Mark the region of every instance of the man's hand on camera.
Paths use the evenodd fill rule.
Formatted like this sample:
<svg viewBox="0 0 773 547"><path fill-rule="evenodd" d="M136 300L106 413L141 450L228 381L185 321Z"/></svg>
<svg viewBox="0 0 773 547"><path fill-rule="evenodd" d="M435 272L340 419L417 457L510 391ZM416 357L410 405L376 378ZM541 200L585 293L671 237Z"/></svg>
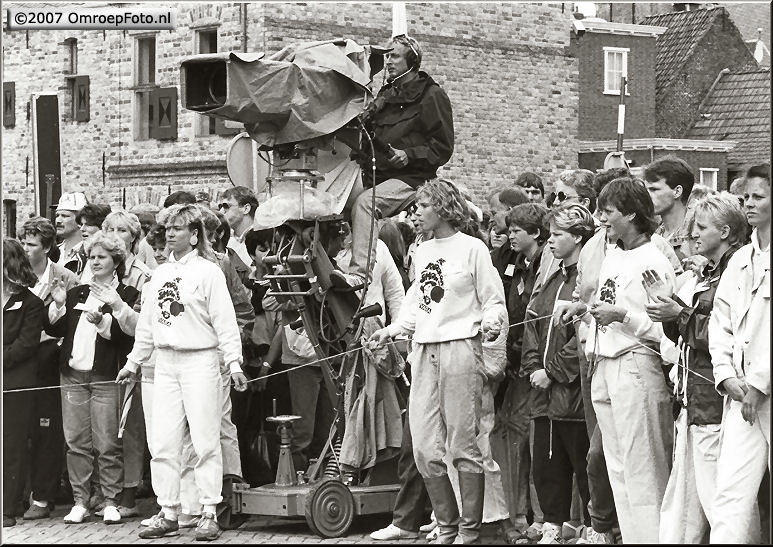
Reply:
<svg viewBox="0 0 773 547"><path fill-rule="evenodd" d="M406 152L402 150L392 148L394 154L389 160L390 164L397 168L401 168L407 166L409 161Z"/></svg>

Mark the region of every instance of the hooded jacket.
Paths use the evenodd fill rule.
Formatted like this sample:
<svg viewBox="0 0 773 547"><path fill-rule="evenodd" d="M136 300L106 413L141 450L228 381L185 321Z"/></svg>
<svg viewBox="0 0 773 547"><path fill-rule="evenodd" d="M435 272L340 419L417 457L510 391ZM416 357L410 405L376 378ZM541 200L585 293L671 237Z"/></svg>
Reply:
<svg viewBox="0 0 773 547"><path fill-rule="evenodd" d="M585 421L580 380L575 327L572 323L561 326L554 326L549 318L528 322L524 328L521 376L528 377L536 370L544 368L552 383L547 390L531 389L531 418L546 416L552 420L567 421ZM574 264L569 266L561 266L544 284L541 291L533 300L527 314L527 318L548 316L553 313L558 300L571 300L577 277L577 268Z"/></svg>
<svg viewBox="0 0 773 547"><path fill-rule="evenodd" d="M389 83L382 87L372 105L372 128L376 137L395 149L403 150L409 159L406 167L398 168L391 165L386 154L376 151L376 184L392 179L399 179L415 189L426 181L436 177L438 168L448 162L454 150L454 134L451 102L444 90L425 72L419 71L416 78L403 84ZM369 186L370 166L368 162L364 168L365 186Z"/></svg>

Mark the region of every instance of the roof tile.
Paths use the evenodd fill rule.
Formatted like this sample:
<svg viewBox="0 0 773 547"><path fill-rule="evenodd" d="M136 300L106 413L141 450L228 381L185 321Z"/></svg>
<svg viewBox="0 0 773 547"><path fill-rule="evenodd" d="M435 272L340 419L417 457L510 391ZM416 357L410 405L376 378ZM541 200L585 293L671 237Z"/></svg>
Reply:
<svg viewBox="0 0 773 547"><path fill-rule="evenodd" d="M707 119L698 120L687 133L686 138L697 139L733 140L739 142L728 154L728 166L739 167L745 164L766 162L770 161L771 151L771 71L769 67L725 73L705 100L701 114L708 115Z"/></svg>

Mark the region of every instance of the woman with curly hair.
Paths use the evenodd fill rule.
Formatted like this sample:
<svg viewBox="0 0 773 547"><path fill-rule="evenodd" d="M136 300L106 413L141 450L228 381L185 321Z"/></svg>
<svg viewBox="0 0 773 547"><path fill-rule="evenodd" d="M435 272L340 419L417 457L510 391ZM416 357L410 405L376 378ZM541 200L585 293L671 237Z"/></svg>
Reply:
<svg viewBox="0 0 773 547"><path fill-rule="evenodd" d="M37 280L23 247L16 239L4 238L3 245L3 388L7 390L35 387L37 374L37 355L43 324L43 302L29 290L34 287ZM21 501L25 481L24 464L27 451L27 440L34 399L29 391L3 394L3 527L15 525L15 512Z"/></svg>
<svg viewBox="0 0 773 547"><path fill-rule="evenodd" d="M98 466L99 482L106 504L102 518L107 525L122 521L117 505L122 488L123 474L122 444L118 437L120 401L119 387L111 382L124 362L133 342L132 334L115 318L116 306L107 303L92 287L97 286L107 287L118 295L122 306L130 310L139 298L139 290L122 283L127 252L125 245L118 237L97 231L86 243L88 262L92 275L92 284L81 284L67 291L63 279L54 278L51 289L52 302L49 307L47 334L63 338L59 356L62 390L62 411L65 441L67 445L66 462L75 503L69 514L64 517L65 523L80 523L89 516L88 505L95 455Z"/></svg>
<svg viewBox="0 0 773 547"><path fill-rule="evenodd" d="M136 380L135 373L155 349L155 368L151 439L154 451L151 463L153 486L162 510L139 535L146 540L177 534L179 526L181 461L185 428L189 427L196 459L194 474L203 509L195 539L209 541L217 538L221 533L215 517L217 504L222 500L223 468L220 441L222 379L219 364L222 356L238 391L246 390L246 379L242 371L242 350L239 330L224 276L218 265L205 230L200 208L196 204L172 205L162 213L159 222L165 225L167 244L171 252L167 262L159 266L143 292L143 301L135 333L135 345L117 379L120 383Z"/></svg>
<svg viewBox="0 0 773 547"><path fill-rule="evenodd" d="M434 237L416 249L417 278L409 290L396 321L371 335L371 344L382 345L395 335L413 333L414 349L409 358L413 372L409 408L411 431L417 468L424 479L439 526L438 543L451 543L458 535L463 544L478 541L483 515L484 485L483 458L476 439L481 411L481 392L485 380L481 339L496 339L506 319L503 286L484 242L459 230L469 219L468 205L453 183L441 179L428 182L417 193L417 211L422 231L433 231ZM458 472L462 503L461 519L444 458L448 452Z"/></svg>

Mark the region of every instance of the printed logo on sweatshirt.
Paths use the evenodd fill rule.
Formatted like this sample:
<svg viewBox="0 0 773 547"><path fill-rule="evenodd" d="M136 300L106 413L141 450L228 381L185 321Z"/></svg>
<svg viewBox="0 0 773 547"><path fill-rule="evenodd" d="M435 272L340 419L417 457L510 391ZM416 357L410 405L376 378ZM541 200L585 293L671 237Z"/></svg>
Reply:
<svg viewBox="0 0 773 547"><path fill-rule="evenodd" d="M434 262L430 262L421 273L419 286L422 294L423 301L420 305L420 308L427 313L432 313L430 306L432 302L439 303L443 298L445 293L442 266L446 261L442 257Z"/></svg>
<svg viewBox="0 0 773 547"><path fill-rule="evenodd" d="M599 295L601 301L611 304L616 304L616 281L613 279L607 279L600 288Z"/></svg>
<svg viewBox="0 0 773 547"><path fill-rule="evenodd" d="M178 283L182 280L178 277L163 284L159 290L157 299L162 318L159 319L159 322L167 326L171 326L170 317L179 315L184 312L184 306L180 301L180 295Z"/></svg>

